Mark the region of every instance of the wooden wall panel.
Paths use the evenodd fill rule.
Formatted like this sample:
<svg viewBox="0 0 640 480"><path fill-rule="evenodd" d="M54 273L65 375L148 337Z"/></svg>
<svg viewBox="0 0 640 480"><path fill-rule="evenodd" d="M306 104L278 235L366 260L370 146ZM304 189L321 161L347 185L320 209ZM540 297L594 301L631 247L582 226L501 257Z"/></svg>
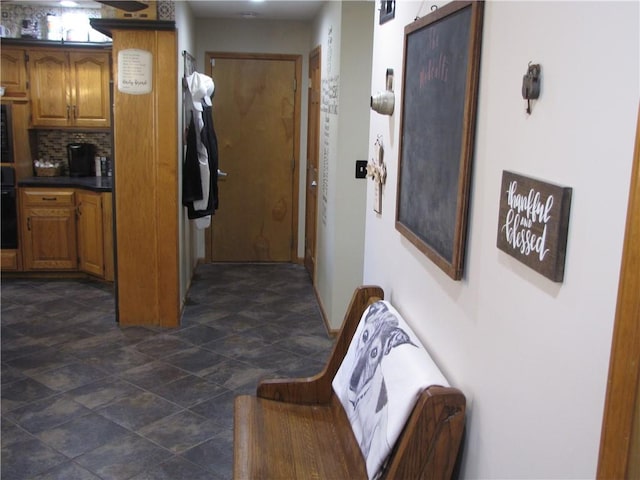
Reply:
<svg viewBox="0 0 640 480"><path fill-rule="evenodd" d="M114 93L115 204L117 251L118 318L122 325L150 325L177 327L179 323L178 234L177 113L177 57L174 31L161 31L115 30L113 34ZM126 49L141 49L152 53L152 92L147 94L129 94L118 91L118 53Z"/></svg>

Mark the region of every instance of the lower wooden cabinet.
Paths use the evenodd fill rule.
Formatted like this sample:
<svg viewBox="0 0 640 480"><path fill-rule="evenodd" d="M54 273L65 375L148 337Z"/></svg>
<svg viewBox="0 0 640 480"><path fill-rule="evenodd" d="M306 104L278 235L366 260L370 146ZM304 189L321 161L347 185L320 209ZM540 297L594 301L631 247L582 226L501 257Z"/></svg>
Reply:
<svg viewBox="0 0 640 480"><path fill-rule="evenodd" d="M25 270L73 270L77 269L78 262L76 240L76 216L75 191L51 190L41 189L37 190L25 189L21 193L22 207L22 240L23 266Z"/></svg>
<svg viewBox="0 0 640 480"><path fill-rule="evenodd" d="M0 269L3 271L19 271L22 269L21 264L21 256L19 250L10 249L4 249L0 251Z"/></svg>
<svg viewBox="0 0 640 480"><path fill-rule="evenodd" d="M113 281L113 248L111 193L102 193L76 189L30 188L22 188L20 196L23 270L28 271L80 271Z"/></svg>

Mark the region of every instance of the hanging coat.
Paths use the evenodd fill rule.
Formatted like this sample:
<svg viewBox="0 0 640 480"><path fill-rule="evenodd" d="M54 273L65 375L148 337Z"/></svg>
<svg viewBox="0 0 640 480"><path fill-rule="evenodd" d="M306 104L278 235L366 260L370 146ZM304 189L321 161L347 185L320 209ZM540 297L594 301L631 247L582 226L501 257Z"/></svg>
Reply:
<svg viewBox="0 0 640 480"><path fill-rule="evenodd" d="M211 99L214 91L213 79L197 72L186 78L189 91L184 103L191 114L187 135L187 144L185 156L183 162L183 194L182 203L186 206L189 219L196 219L197 228L207 228L210 224L211 218L218 206L218 152L217 139L213 126Z"/></svg>

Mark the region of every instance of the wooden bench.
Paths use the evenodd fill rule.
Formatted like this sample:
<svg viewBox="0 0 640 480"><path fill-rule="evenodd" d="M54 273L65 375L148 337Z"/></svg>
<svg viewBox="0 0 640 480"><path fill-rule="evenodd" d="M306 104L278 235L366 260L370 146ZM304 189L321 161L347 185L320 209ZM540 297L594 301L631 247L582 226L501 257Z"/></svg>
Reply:
<svg viewBox="0 0 640 480"><path fill-rule="evenodd" d="M313 377L301 379L265 380L259 384L256 396L244 395L236 397L234 407L234 479L367 479L365 463L345 412L332 387L332 381L348 348L363 312L368 305L383 298L383 289L373 286L362 286L355 291L333 350L323 371ZM450 479L455 464L463 432L465 419L465 397L458 389L432 386L422 392L394 447L382 477L386 479Z"/></svg>

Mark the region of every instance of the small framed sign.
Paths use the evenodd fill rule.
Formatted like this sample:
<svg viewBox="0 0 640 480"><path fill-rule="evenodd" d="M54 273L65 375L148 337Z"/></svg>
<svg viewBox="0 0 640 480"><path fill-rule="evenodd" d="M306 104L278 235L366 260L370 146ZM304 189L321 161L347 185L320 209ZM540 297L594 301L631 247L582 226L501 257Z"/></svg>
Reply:
<svg viewBox="0 0 640 480"><path fill-rule="evenodd" d="M139 49L126 49L118 52L118 90L126 94L139 95L151 93L153 88L152 76L153 62L153 56L151 52Z"/></svg>
<svg viewBox="0 0 640 480"><path fill-rule="evenodd" d="M503 171L501 187L497 238L497 247L536 271L555 282L563 282L564 268L572 188L559 186L537 180L507 171Z"/></svg>

